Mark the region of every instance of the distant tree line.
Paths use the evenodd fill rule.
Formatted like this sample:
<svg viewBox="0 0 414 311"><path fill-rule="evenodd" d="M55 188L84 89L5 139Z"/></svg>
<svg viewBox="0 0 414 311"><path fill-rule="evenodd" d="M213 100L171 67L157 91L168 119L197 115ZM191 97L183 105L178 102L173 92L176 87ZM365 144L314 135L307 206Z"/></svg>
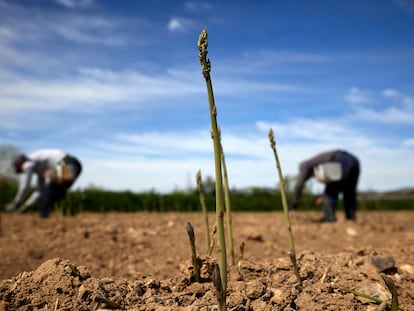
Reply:
<svg viewBox="0 0 414 311"><path fill-rule="evenodd" d="M154 191L139 193L128 191L111 191L95 189L87 189L83 190L70 191L63 204L63 206L75 212L137 212L141 211L152 212L188 212L201 211L199 195L197 191L177 191L167 194L158 193ZM232 210L236 212L245 211L255 211L260 212L279 211L283 210L279 189L270 190L266 189L255 188L248 191L242 191L232 190L230 195ZM378 197L361 193L359 196L359 210L414 210L414 198L406 197L399 198L395 196L388 198L384 195ZM17 190L17 182L14 178L2 176L0 179L0 210L4 210L6 204L12 200ZM311 192L307 192L301 197L300 211L320 210L319 206L314 205L315 196ZM213 192L205 193L205 201L208 208L212 213L215 209L215 198ZM40 210L40 203L30 210L35 211ZM338 209L342 210L342 200L339 201ZM288 191L288 202L291 195Z"/></svg>
<svg viewBox="0 0 414 311"><path fill-rule="evenodd" d="M196 190L176 191L167 194L163 194L152 191L138 193L130 191L110 191L94 186L82 190L70 191L67 197L63 203L67 208L76 212L135 212L139 211L156 212L192 212L201 210L199 194ZM234 189L230 192L232 211L283 211L282 207L279 184L274 189L266 188L252 188L240 190ZM402 194L398 192L386 193L359 193L359 198L359 210L414 210L414 192L407 191ZM0 145L0 211L4 210L6 204L13 200L18 186L16 177L11 168L11 159L20 152L17 148L9 145ZM208 176L203 182L204 195L207 207L211 211L215 211L215 180ZM300 204L300 210L306 211L313 210L321 210L314 203L315 196L309 187L305 187ZM287 195L289 201L293 190L294 178L288 176L284 178ZM40 209L39 203L30 210L36 210ZM342 203L340 199L338 209L342 210Z"/></svg>

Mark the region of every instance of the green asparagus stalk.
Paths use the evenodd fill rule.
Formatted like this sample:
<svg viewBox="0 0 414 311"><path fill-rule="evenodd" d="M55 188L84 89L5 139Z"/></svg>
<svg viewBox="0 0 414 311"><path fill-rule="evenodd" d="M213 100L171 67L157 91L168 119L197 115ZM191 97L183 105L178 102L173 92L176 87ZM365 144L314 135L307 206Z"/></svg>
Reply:
<svg viewBox="0 0 414 311"><path fill-rule="evenodd" d="M390 291L392 295L391 310L392 311L397 311L398 309L398 299L397 290L395 285L391 278L390 278L386 276L382 276L383 279L387 287Z"/></svg>
<svg viewBox="0 0 414 311"><path fill-rule="evenodd" d="M212 231L212 238L208 249L207 256L207 257L211 257L212 252L215 244L216 235L217 231L217 224L215 224Z"/></svg>
<svg viewBox="0 0 414 311"><path fill-rule="evenodd" d="M207 57L207 53L208 41L206 28L204 28L200 35L198 40L199 58L202 69L202 73L205 78L208 96L212 133L211 131L214 147L215 166L216 186L216 211L218 243L219 263L220 274L223 293L219 302L220 309L225 311L226 305L227 273L226 242L225 244L224 224L223 220L224 216L224 200L222 174L222 170L220 152L220 140L217 122L217 109L215 104L211 79L210 75L211 65L210 61Z"/></svg>
<svg viewBox="0 0 414 311"><path fill-rule="evenodd" d="M210 246L210 234L209 229L208 212L205 201L204 190L202 184L202 179L201 170L199 170L196 175L196 179L198 191L199 192L200 202L202 209L204 217L205 231L205 235L206 253L208 253Z"/></svg>
<svg viewBox="0 0 414 311"><path fill-rule="evenodd" d="M234 264L235 266L234 244L232 230L232 222L231 207L229 189L228 177L226 165L224 152L223 149L222 144L220 144L221 148L221 158L223 167L224 187L225 203L226 219L227 237L229 244L230 259L233 266Z"/></svg>
<svg viewBox="0 0 414 311"><path fill-rule="evenodd" d="M272 129L270 129L268 134L270 142L274 155L278 172L280 183L280 188L282 200L282 203L284 211L285 221L287 226L288 234L289 245L290 245L289 257L292 262L295 275L296 275L299 285L301 284L301 279L296 259L295 247L294 242L290 219L288 210L288 206L286 198L285 189L285 185L281 168L276 148L276 143L274 138L274 134Z"/></svg>
<svg viewBox="0 0 414 311"><path fill-rule="evenodd" d="M195 236L193 227L189 221L186 229L188 234L191 247L192 256L193 270L193 278L198 282L200 282L200 271L198 263L196 250L195 241Z"/></svg>
<svg viewBox="0 0 414 311"><path fill-rule="evenodd" d="M246 242L242 241L239 247L240 249L239 262L240 263L244 258L245 243Z"/></svg>

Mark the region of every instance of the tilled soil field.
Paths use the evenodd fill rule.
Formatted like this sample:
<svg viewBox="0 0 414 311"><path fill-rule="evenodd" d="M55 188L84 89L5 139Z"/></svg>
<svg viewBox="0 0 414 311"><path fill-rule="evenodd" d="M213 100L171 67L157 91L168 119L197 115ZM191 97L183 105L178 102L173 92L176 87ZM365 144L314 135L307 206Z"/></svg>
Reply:
<svg viewBox="0 0 414 311"><path fill-rule="evenodd" d="M212 282L212 269L217 261L217 247L213 248L212 257L207 257L202 213L115 213L103 214L83 213L73 217L63 217L54 213L47 219L40 219L37 214L3 214L1 215L0 238L0 310L218 310L216 292ZM300 286L288 255L289 247L287 229L282 212L262 213L232 213L235 265L228 258L227 310L391 310L391 293L384 280L388 279L395 285L400 310L414 310L414 212L400 211L388 212L359 212L357 222L346 222L340 213L337 223L319 223L320 212L294 212L291 217L297 259L301 281ZM194 227L198 257L201 264L201 279L197 283L192 277L191 251L186 230L189 221ZM216 218L213 213L209 215L209 226L213 227ZM363 298L362 293L378 300ZM242 255L240 247L243 243L245 248Z"/></svg>

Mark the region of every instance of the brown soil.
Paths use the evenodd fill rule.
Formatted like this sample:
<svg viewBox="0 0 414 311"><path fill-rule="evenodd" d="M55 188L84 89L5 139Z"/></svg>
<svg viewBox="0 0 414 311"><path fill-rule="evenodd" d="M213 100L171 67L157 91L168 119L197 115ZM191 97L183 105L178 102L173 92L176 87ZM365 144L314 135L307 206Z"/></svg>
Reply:
<svg viewBox="0 0 414 311"><path fill-rule="evenodd" d="M0 310L218 310L215 290L211 280L218 250L215 246L211 259L206 257L203 217L200 213L122 213L100 214L84 213L72 218L65 218L56 214L47 219L40 219L37 214L1 214L0 257ZM227 310L391 310L390 306L381 305L346 290L364 293L390 303L391 294L382 277L388 277L396 287L400 309L414 310L414 212L396 212L360 212L356 222L347 222L340 215L338 222L327 224L315 222L322 214L315 212L297 212L291 215L297 261L302 282L299 286L288 255L289 248L287 231L283 213L234 213L232 217L236 264L232 265L229 257ZM198 256L202 266L200 283L192 279L191 251L186 230L188 221L194 226ZM245 242L244 258L240 260L240 245ZM215 221L215 214L209 214L211 228Z"/></svg>

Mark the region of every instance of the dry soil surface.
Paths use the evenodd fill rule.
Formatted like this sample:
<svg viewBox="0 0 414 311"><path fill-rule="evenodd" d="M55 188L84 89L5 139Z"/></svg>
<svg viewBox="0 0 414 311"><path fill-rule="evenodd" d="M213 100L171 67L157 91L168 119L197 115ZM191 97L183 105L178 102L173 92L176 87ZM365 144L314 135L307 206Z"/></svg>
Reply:
<svg viewBox="0 0 414 311"><path fill-rule="evenodd" d="M216 292L211 280L217 257L217 245L213 250L211 257L206 257L205 228L201 213L117 213L103 214L83 213L69 219L53 213L48 219L40 219L37 214L1 214L0 255L0 310L218 310ZM336 223L320 223L316 221L322 214L315 212L296 212L290 215L301 282L299 283L289 256L288 232L283 213L233 213L232 217L235 260L234 266L228 256L227 310L391 310L391 292L385 281L395 285L400 309L414 311L414 212L396 212L359 212L357 222L349 222L340 217ZM193 280L191 250L186 229L188 221L194 226L198 258L201 268L200 281ZM209 214L209 228L214 226L215 214ZM360 293L379 299L376 301L361 297ZM244 243L244 251L239 250Z"/></svg>

